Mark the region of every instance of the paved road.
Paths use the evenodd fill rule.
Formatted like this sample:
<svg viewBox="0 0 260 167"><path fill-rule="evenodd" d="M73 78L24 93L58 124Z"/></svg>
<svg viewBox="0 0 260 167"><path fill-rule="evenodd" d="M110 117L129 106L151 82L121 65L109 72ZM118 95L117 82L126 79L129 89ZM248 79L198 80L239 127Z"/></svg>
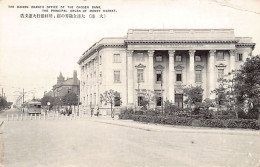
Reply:
<svg viewBox="0 0 260 167"><path fill-rule="evenodd" d="M66 166L70 167L75 166L89 166L93 167L104 166L123 166L158 167L156 166L205 167L211 166L228 167L254 167L259 165L260 155L260 135L259 131L232 130L187 128L163 126L136 123L131 121L124 121L101 117L102 118L90 118L82 120L55 120L13 121L5 122L1 129L0 139L4 148L0 158L0 162L7 167L12 166L26 167L31 166L49 166L53 167Z"/></svg>

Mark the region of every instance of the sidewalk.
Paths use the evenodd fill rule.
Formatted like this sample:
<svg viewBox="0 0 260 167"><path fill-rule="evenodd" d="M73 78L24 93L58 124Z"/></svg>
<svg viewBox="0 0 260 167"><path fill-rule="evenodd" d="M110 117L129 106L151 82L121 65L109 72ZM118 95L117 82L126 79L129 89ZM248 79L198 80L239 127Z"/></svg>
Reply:
<svg viewBox="0 0 260 167"><path fill-rule="evenodd" d="M91 120L97 122L114 125L124 126L125 127L134 128L147 131L156 131L175 132L194 133L211 133L220 134L239 135L255 135L260 136L260 131L258 130L244 129L240 129L220 128L198 127L184 126L167 125L161 124L156 124L139 122L131 120L124 120L118 119L117 115L113 120L110 116L102 116L100 117L93 117L88 120Z"/></svg>

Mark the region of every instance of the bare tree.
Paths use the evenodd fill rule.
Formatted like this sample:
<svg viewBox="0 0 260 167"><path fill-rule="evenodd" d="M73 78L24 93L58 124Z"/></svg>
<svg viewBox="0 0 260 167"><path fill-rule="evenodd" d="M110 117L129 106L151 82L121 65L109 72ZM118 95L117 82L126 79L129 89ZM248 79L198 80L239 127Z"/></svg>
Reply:
<svg viewBox="0 0 260 167"><path fill-rule="evenodd" d="M109 104L110 106L111 111L111 115L112 119L114 117L113 108L117 103L121 104L121 102L120 93L111 89L109 91L105 91L104 93L100 95L101 102L104 102L106 106L107 105Z"/></svg>

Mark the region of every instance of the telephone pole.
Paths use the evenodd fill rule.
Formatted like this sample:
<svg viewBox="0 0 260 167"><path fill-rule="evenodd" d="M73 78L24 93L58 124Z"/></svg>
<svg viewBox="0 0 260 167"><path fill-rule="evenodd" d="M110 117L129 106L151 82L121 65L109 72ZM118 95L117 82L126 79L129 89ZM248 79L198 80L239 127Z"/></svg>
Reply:
<svg viewBox="0 0 260 167"><path fill-rule="evenodd" d="M24 114L24 88L23 90L23 102L22 105L23 103L22 109Z"/></svg>

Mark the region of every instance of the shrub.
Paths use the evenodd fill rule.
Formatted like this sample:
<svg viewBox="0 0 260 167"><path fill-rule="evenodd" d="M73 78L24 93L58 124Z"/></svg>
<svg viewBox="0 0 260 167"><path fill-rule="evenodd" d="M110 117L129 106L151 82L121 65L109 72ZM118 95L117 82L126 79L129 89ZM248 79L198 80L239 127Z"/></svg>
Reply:
<svg viewBox="0 0 260 167"><path fill-rule="evenodd" d="M132 118L134 111L132 108L123 108L120 110L119 119L132 119Z"/></svg>
<svg viewBox="0 0 260 167"><path fill-rule="evenodd" d="M171 117L157 116L137 115L133 115L132 119L135 121L143 122L148 123L156 123L172 125L189 126L204 127L208 127L227 128L239 128L252 129L256 129L256 130L260 129L260 124L257 120L251 119L228 119L224 120L220 119L196 119L189 117L190 118L182 117Z"/></svg>
<svg viewBox="0 0 260 167"><path fill-rule="evenodd" d="M146 115L151 116L160 116L161 114L161 110L157 109L149 109L146 111Z"/></svg>

